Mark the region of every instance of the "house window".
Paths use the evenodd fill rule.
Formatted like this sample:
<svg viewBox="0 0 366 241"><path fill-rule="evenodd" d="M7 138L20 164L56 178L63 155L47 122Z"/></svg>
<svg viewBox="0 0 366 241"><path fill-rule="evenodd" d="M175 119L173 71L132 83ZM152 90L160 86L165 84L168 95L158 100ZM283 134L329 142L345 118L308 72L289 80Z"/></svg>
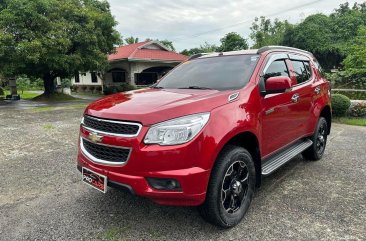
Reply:
<svg viewBox="0 0 366 241"><path fill-rule="evenodd" d="M91 82L94 83L98 83L97 74L96 72L91 72Z"/></svg>
<svg viewBox="0 0 366 241"><path fill-rule="evenodd" d="M126 72L122 70L113 70L112 73L112 81L115 82L126 82Z"/></svg>
<svg viewBox="0 0 366 241"><path fill-rule="evenodd" d="M80 83L80 77L78 72L76 73L75 74L75 83Z"/></svg>

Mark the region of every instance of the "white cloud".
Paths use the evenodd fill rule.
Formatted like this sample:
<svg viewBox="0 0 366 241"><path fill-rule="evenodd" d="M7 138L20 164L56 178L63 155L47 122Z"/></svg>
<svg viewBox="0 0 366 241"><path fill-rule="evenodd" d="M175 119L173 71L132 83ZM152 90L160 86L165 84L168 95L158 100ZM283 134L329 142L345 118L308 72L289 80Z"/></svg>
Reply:
<svg viewBox="0 0 366 241"><path fill-rule="evenodd" d="M342 3L347 2L343 0L308 0L304 1L298 0L279 0L275 1L263 0L250 1L248 0L232 0L228 1L216 0L203 0L199 1L187 0L176 1L168 0L137 0L131 1L109 0L112 12L119 24L116 29L125 37L131 36L138 37L142 40L149 38L167 39L172 40L178 51L183 49L196 47L202 44L206 41L210 43L218 44L220 38L229 32L233 31L237 32L246 37L249 38L251 24L256 16L269 16L272 18L287 19L294 24L310 14L319 13L329 14ZM204 34L201 33L221 28L225 28L224 29ZM240 22L244 23L231 27L225 27ZM302 7L286 11L284 11L301 5ZM355 0L349 0L350 4L354 4ZM316 2L310 5L304 4Z"/></svg>

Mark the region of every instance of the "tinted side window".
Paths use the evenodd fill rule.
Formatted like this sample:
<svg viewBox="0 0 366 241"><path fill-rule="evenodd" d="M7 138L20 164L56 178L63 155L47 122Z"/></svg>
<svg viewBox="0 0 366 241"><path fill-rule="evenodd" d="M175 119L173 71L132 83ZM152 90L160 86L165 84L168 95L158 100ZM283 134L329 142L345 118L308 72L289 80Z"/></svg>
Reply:
<svg viewBox="0 0 366 241"><path fill-rule="evenodd" d="M310 68L310 63L306 61L303 62L305 66L306 71L307 69L308 75L308 79L310 79L312 75L311 66Z"/></svg>
<svg viewBox="0 0 366 241"><path fill-rule="evenodd" d="M266 80L271 77L280 76L285 76L289 77L289 73L285 60L277 60L270 64L264 76L264 80Z"/></svg>
<svg viewBox="0 0 366 241"><path fill-rule="evenodd" d="M299 84L305 82L310 79L310 67L308 64L307 68L303 61L298 61L292 60L292 63L294 70L298 85Z"/></svg>

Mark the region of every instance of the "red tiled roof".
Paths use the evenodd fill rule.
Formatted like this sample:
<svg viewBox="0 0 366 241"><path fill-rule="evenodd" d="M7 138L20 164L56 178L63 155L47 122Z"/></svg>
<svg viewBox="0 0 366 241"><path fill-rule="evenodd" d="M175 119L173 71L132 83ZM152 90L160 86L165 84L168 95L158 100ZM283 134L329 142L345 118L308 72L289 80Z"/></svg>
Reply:
<svg viewBox="0 0 366 241"><path fill-rule="evenodd" d="M144 45L148 45L149 42L154 43L155 41L144 41L146 42L142 42L128 45L119 47L116 49L116 53L112 54L108 56L108 60L111 61L122 59L131 59L129 60L138 59L154 60L171 61L177 61L181 62L186 60L189 58L186 56L172 51L168 51L163 49L151 49L139 48Z"/></svg>

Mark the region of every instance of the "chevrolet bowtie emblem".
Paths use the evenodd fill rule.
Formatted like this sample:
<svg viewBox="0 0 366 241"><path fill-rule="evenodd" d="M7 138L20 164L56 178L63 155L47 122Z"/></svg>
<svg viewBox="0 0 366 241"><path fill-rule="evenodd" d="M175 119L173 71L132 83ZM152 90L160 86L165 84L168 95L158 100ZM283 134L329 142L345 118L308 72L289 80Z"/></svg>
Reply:
<svg viewBox="0 0 366 241"><path fill-rule="evenodd" d="M104 136L100 136L96 133L92 132L90 132L88 138L89 140L95 143L100 143L102 141L103 137Z"/></svg>

